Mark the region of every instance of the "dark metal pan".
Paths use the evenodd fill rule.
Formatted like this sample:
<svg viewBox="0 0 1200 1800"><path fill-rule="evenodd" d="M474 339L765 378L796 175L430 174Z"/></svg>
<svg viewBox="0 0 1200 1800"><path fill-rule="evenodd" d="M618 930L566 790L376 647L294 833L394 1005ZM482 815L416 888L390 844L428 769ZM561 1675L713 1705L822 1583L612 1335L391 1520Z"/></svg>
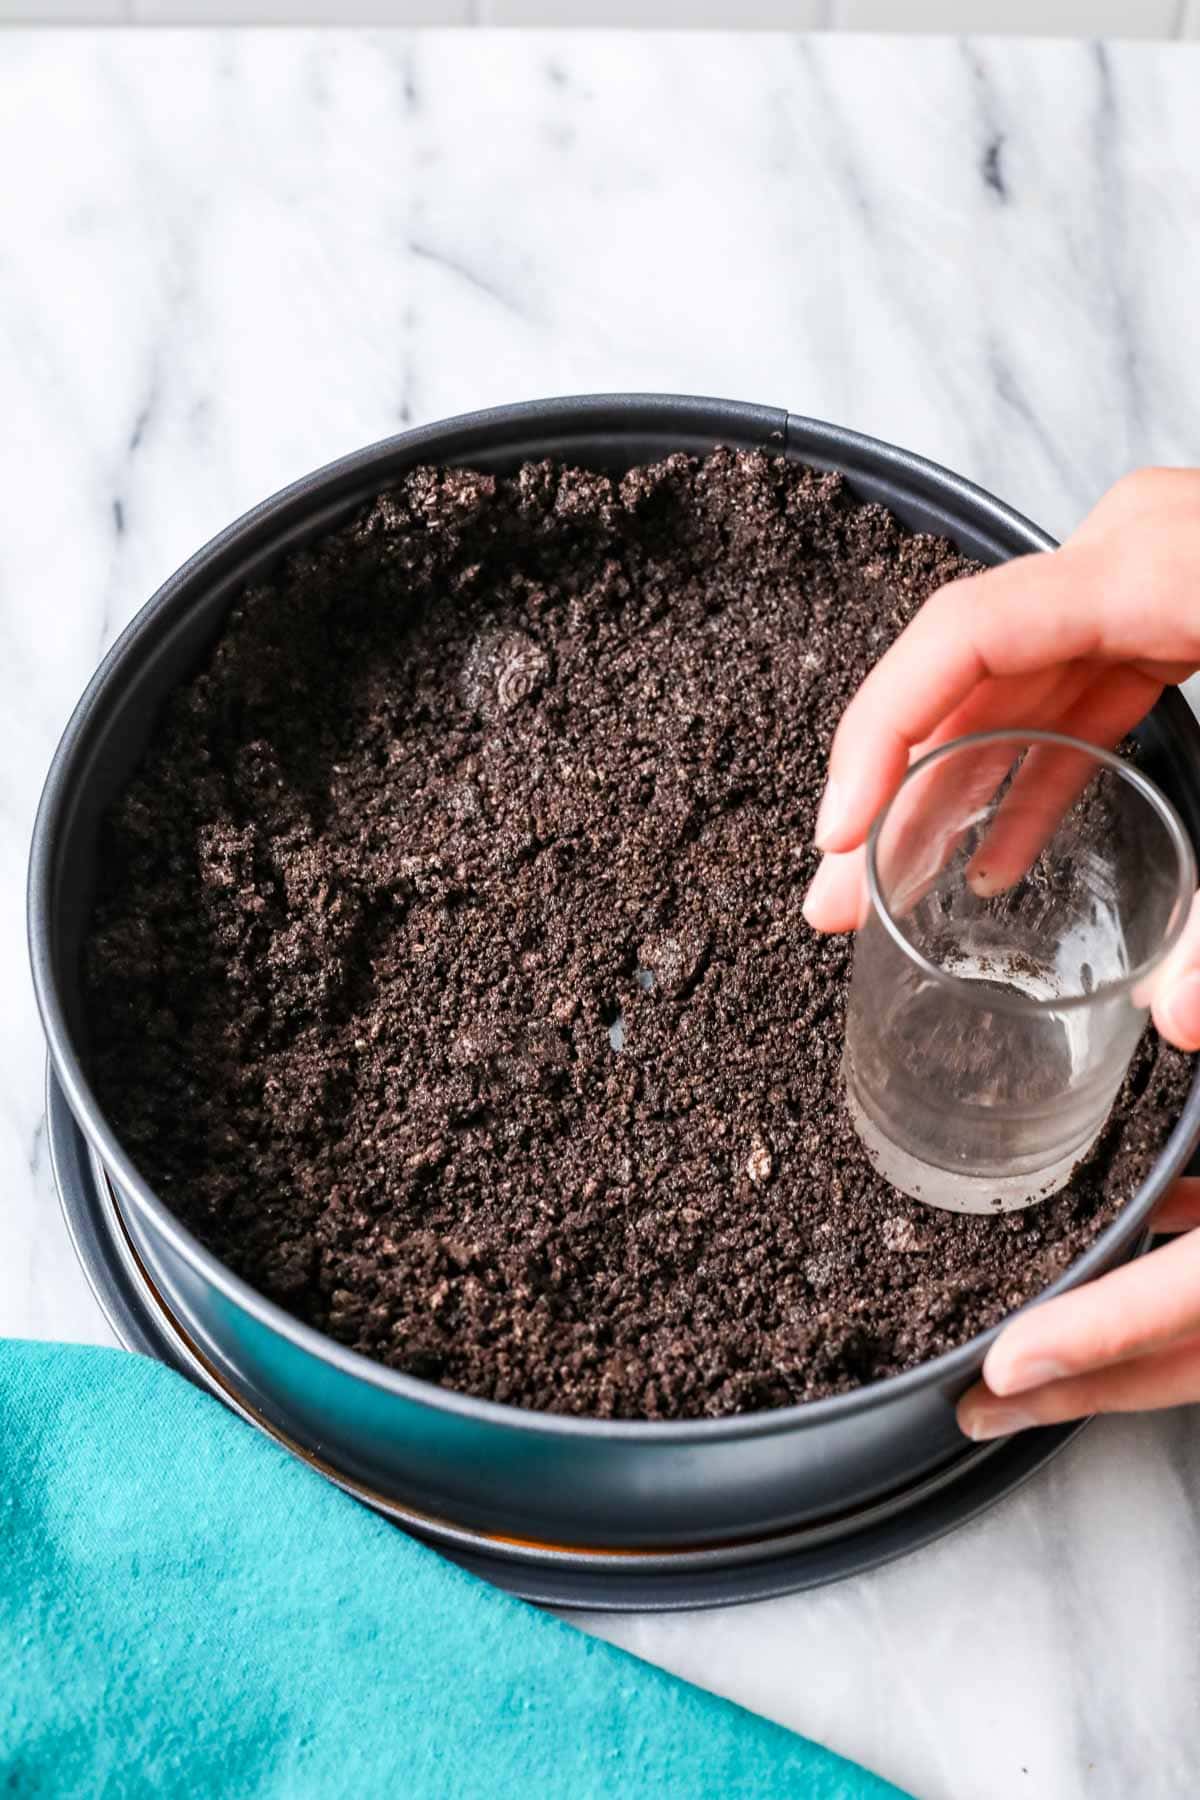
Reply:
<svg viewBox="0 0 1200 1800"><path fill-rule="evenodd" d="M844 1396L754 1415L683 1423L614 1422L541 1414L464 1396L372 1363L297 1321L223 1267L175 1218L135 1169L99 1106L88 1077L79 951L91 904L98 821L135 769L167 694L196 670L239 590L266 575L285 553L324 533L418 462L466 464L498 471L544 455L617 471L680 449L701 453L719 444L764 450L845 473L858 495L885 503L911 527L947 534L969 555L990 563L1054 546L1045 534L982 490L916 456L848 431L769 408L684 397L625 395L552 400L502 408L420 428L343 458L293 485L231 525L166 582L113 647L79 703L51 765L35 828L29 883L29 931L34 980L53 1066L67 1103L112 1185L124 1224L149 1275L192 1340L235 1379L249 1406L286 1422L289 1435L342 1473L409 1508L475 1530L563 1545L610 1548L691 1545L786 1530L877 1500L966 1455L954 1418L954 1401L978 1374L991 1333L914 1370ZM1153 1207L1186 1164L1200 1132L1200 1088L1197 1083L1163 1152L1135 1199L1050 1291L1077 1286L1142 1249ZM1200 842L1200 731L1180 695L1162 698L1140 733L1142 759L1176 804L1194 841Z"/></svg>

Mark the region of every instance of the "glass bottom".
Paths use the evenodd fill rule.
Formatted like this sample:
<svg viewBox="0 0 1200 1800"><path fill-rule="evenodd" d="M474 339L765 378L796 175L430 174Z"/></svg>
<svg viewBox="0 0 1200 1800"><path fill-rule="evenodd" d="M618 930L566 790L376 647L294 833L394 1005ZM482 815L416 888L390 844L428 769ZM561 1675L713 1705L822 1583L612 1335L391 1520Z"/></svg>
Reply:
<svg viewBox="0 0 1200 1800"><path fill-rule="evenodd" d="M955 1171L927 1163L889 1139L866 1114L854 1091L853 1081L846 1081L847 1106L857 1134L880 1175L896 1190L914 1200L944 1210L980 1215L1005 1213L1020 1210L1045 1200L1065 1186L1078 1164L1088 1153L1103 1127L1104 1119L1090 1138L1054 1163L1039 1170L998 1177Z"/></svg>

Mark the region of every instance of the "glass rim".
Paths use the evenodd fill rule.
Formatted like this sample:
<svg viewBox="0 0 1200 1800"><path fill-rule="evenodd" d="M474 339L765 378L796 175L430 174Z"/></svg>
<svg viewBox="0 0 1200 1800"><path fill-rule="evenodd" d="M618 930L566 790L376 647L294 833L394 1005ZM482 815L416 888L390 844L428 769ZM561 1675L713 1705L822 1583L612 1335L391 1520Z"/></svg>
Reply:
<svg viewBox="0 0 1200 1800"><path fill-rule="evenodd" d="M927 976L979 1009L1025 1015L1079 1010L1132 991L1160 966L1182 937L1197 886L1196 854L1176 807L1153 780L1129 760L1107 749L1063 733L1038 729L1002 728L963 735L935 748L910 766L895 793L871 822L866 845L867 886L871 909L908 959ZM877 859L880 835L900 795L914 778L963 749L1003 743L1041 744L1082 753L1133 787L1156 813L1164 825L1177 859L1177 892L1171 920L1157 949L1119 979L1107 982L1088 993L1047 999L988 991L986 999L978 993L980 983L949 971L930 959L907 938L881 891Z"/></svg>

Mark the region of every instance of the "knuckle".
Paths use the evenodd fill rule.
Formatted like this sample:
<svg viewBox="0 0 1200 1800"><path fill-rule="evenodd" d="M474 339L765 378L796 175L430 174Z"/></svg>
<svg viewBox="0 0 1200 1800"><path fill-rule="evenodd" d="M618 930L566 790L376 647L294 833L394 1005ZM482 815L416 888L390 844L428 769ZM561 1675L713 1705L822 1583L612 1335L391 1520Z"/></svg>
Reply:
<svg viewBox="0 0 1200 1800"><path fill-rule="evenodd" d="M1137 1353L1142 1347L1143 1331L1137 1323L1115 1313L1095 1328L1086 1359L1087 1363L1098 1367L1123 1361Z"/></svg>
<svg viewBox="0 0 1200 1800"><path fill-rule="evenodd" d="M924 602L919 615L921 630L926 643L943 644L949 634L961 635L979 617L981 608L986 605L988 590L985 576L969 576L939 588Z"/></svg>
<svg viewBox="0 0 1200 1800"><path fill-rule="evenodd" d="M925 609L940 617L952 617L977 604L981 595L987 592L987 571L982 574L970 574L947 583L934 591L925 604Z"/></svg>
<svg viewBox="0 0 1200 1800"><path fill-rule="evenodd" d="M1200 506L1200 470L1157 466L1142 466L1123 475L1106 494L1099 509L1124 520L1133 515L1156 513L1194 513Z"/></svg>
<svg viewBox="0 0 1200 1800"><path fill-rule="evenodd" d="M1147 465L1129 471L1122 475L1109 491L1109 497L1125 503L1145 504L1145 500L1160 493L1162 477L1168 472L1159 467Z"/></svg>

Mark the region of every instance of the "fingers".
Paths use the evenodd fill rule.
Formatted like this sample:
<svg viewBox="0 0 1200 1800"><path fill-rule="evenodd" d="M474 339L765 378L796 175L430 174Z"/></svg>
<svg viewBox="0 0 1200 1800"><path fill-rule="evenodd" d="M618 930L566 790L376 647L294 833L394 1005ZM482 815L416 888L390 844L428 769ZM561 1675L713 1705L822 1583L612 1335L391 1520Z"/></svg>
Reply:
<svg viewBox="0 0 1200 1800"><path fill-rule="evenodd" d="M1098 1412L1160 1407L1200 1400L1200 1332L1191 1327L1200 1315L1200 1291L1193 1286L1200 1263L1200 1231L1183 1257L1160 1251L1084 1289L1020 1316L996 1343L984 1366L985 1379L960 1401L959 1420L966 1435L978 1439L1007 1435L1028 1425L1053 1423ZM1188 1232L1200 1225L1200 1178L1178 1181L1152 1221L1158 1232ZM1096 1333L1096 1296L1105 1315ZM1093 1356L1101 1366L1080 1367ZM1068 1304L1088 1297L1087 1308ZM1136 1283L1120 1279L1137 1274ZM1115 1352L1118 1360L1100 1361ZM1124 1289L1138 1289L1122 1298Z"/></svg>
<svg viewBox="0 0 1200 1800"><path fill-rule="evenodd" d="M1095 676L1094 665L1079 664L1033 677L983 683L930 738L913 749L912 758L919 759L949 739L1021 723L1026 729L1054 725L1063 711L1073 705ZM940 808L952 799L961 811L964 775L962 763L952 759L931 769L918 786L907 791L911 818L894 815L888 831L888 860L894 872L904 861L905 845L916 845L924 856L929 851ZM865 878L859 894L846 872L837 872L840 859L833 856L828 871L823 862L804 902L805 917L816 930L835 932L856 929L865 918L867 904ZM1001 746L990 752L978 752L971 762L970 779L977 803L985 806L1012 764L1011 752ZM941 864L933 858L933 873Z"/></svg>
<svg viewBox="0 0 1200 1800"><path fill-rule="evenodd" d="M965 880L979 899L992 898L1015 886L1030 869L1056 834L1064 818L1095 774L1095 764L1078 753L1047 745L1033 745L1030 749L965 871Z"/></svg>
<svg viewBox="0 0 1200 1800"><path fill-rule="evenodd" d="M1032 747L967 870L967 878L975 892L985 898L1005 891L1025 875L1054 836L1061 822L1097 772L1095 761L1079 753L1046 744ZM1064 734L1109 750L1121 741L1147 713L1161 694L1161 684L1138 671L1125 666L1104 673L1077 696L1074 705L1053 722L1054 728Z"/></svg>
<svg viewBox="0 0 1200 1800"><path fill-rule="evenodd" d="M977 1441L1005 1436L1031 1426L1053 1424L1100 1413L1123 1412L1163 1408L1200 1401L1200 1333L1165 1349L1124 1363L1076 1377L1052 1382L1012 1399L997 1398L982 1383L969 1391L958 1404L958 1422L965 1435Z"/></svg>
<svg viewBox="0 0 1200 1800"><path fill-rule="evenodd" d="M1187 1231L1200 1225L1200 1178L1184 1177L1177 1182L1159 1208L1152 1221L1154 1230L1160 1233L1173 1233Z"/></svg>
<svg viewBox="0 0 1200 1800"><path fill-rule="evenodd" d="M1116 530L1126 533L1152 523L1161 531L1174 525L1176 521L1193 522L1200 514L1200 470L1171 467L1148 467L1131 471L1119 479L1105 494L1071 537L1072 544L1100 541Z"/></svg>
<svg viewBox="0 0 1200 1800"><path fill-rule="evenodd" d="M940 745L970 734L1000 729L1047 728L1056 725L1093 683L1106 665L1087 662L1077 662L1035 673L987 681L977 688L942 722L931 736L913 750L915 760Z"/></svg>
<svg viewBox="0 0 1200 1800"><path fill-rule="evenodd" d="M966 1436L978 1441L1007 1435L1030 1426L1056 1423L1097 1413L1153 1409L1200 1401L1200 1230L1200 1178L1179 1180L1153 1220L1156 1231L1191 1234L1076 1291L1019 1314L993 1346L984 1364L984 1379L959 1402L958 1421Z"/></svg>
<svg viewBox="0 0 1200 1800"><path fill-rule="evenodd" d="M889 806L878 840L877 855L880 881L895 917L911 911L936 887L959 850L971 841L972 834L989 812L1015 761L1012 741L967 746L911 774Z"/></svg>
<svg viewBox="0 0 1200 1800"><path fill-rule="evenodd" d="M1095 1413L1153 1409L1200 1401L1200 1230L1200 1179L1186 1178L1177 1183L1153 1220L1156 1231L1192 1234L1081 1289L1019 1315L996 1342L984 1363L984 1379L959 1402L958 1419L964 1434L978 1441L1007 1435L1033 1425L1057 1423Z"/></svg>
<svg viewBox="0 0 1200 1800"><path fill-rule="evenodd" d="M1019 1396L1045 1385L1088 1374L1170 1346L1200 1332L1200 1232L1194 1232L1085 1286L1019 1313L994 1343L985 1360L982 1376L994 1396Z"/></svg>
<svg viewBox="0 0 1200 1800"><path fill-rule="evenodd" d="M1093 581L1099 559L1092 551L1081 549L1023 557L955 583L935 593L868 676L842 717L831 752L829 780L817 824L816 841L822 850L847 851L861 841L872 819L900 784L912 749L928 737L984 681L1031 674L1096 656L1103 648Z"/></svg>
<svg viewBox="0 0 1200 1800"><path fill-rule="evenodd" d="M1163 967L1154 977L1151 1001L1152 1014L1156 1027L1168 1041L1187 1051L1200 1050L1200 894L1193 899L1187 927Z"/></svg>
<svg viewBox="0 0 1200 1800"><path fill-rule="evenodd" d="M911 748L934 733L983 681L1032 675L1078 661L1129 662L1162 681L1181 679L1200 664L1200 617L1189 601L1200 575L1200 477L1192 475L1164 486L1160 473L1148 479L1170 500L1165 508L1146 505L1147 480L1129 486L1137 505L1122 503L1091 521L1062 550L1023 557L951 584L932 596L867 678L844 715L833 743L827 795L818 819L817 842L821 849L844 851L855 847L904 774Z"/></svg>
<svg viewBox="0 0 1200 1800"><path fill-rule="evenodd" d="M827 933L857 931L865 921L869 903L866 875L866 851L860 848L844 855L828 855L823 857L805 898L802 909L806 920L816 930Z"/></svg>

